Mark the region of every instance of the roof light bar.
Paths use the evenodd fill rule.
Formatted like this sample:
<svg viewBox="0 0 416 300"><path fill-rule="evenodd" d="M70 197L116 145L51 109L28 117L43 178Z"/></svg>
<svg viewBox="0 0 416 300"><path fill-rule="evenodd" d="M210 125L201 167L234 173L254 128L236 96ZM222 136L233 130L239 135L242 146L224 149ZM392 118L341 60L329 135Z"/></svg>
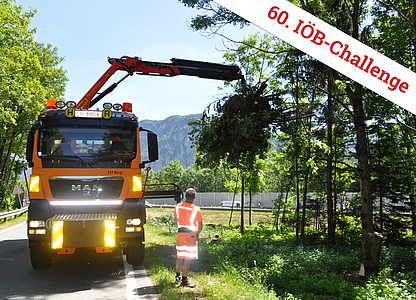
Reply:
<svg viewBox="0 0 416 300"><path fill-rule="evenodd" d="M117 103L113 105L113 109L117 110L115 111L120 111L122 109L122 105L118 103Z"/></svg>
<svg viewBox="0 0 416 300"><path fill-rule="evenodd" d="M111 103L107 102L103 104L103 108L106 109L111 109L113 105Z"/></svg>
<svg viewBox="0 0 416 300"><path fill-rule="evenodd" d="M66 106L71 108L76 106L76 102L74 101L68 101L66 104Z"/></svg>
<svg viewBox="0 0 416 300"><path fill-rule="evenodd" d="M60 109L64 108L65 106L65 102L63 101L60 101L56 102L56 107Z"/></svg>

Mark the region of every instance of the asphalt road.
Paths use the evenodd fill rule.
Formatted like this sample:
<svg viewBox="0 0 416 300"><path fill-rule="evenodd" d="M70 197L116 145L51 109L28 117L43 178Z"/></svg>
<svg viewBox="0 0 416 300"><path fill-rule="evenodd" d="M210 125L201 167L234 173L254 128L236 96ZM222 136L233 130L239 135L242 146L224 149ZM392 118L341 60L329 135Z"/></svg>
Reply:
<svg viewBox="0 0 416 300"><path fill-rule="evenodd" d="M28 244L26 236L26 223L24 222L0 231L0 300L9 299L34 299L38 300L51 299L74 299L78 300L89 299L137 299L148 300L158 299L157 294L150 280L144 267L134 268L127 262L121 252L110 254L97 254L93 251L77 252L73 255L58 256L54 259L50 268L37 270L33 269L30 262Z"/></svg>

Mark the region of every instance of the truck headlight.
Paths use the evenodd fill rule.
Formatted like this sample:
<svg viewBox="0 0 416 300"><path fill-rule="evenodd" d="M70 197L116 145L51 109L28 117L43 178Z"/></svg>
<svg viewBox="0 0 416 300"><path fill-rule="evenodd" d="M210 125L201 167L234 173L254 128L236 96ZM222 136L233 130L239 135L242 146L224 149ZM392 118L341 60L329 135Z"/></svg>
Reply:
<svg viewBox="0 0 416 300"><path fill-rule="evenodd" d="M131 225L137 226L141 224L141 220L139 218L136 218L132 219L128 219L126 220L126 224L130 226Z"/></svg>
<svg viewBox="0 0 416 300"><path fill-rule="evenodd" d="M40 228L45 227L45 221L41 220L31 220L29 223L29 227L32 228Z"/></svg>

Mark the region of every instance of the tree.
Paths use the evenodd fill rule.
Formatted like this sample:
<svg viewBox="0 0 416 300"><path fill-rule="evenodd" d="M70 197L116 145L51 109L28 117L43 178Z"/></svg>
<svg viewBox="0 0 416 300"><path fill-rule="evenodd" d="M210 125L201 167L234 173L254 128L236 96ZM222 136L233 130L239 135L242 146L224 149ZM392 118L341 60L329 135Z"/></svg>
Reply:
<svg viewBox="0 0 416 300"><path fill-rule="evenodd" d="M342 75L338 74L335 78L342 81L342 88L348 96L348 101L343 102L343 107L348 110L353 120L356 136L356 155L358 162L358 172L360 180L361 209L362 231L362 260L366 269L366 277L370 275L378 272L381 244L380 235L373 234L373 222L369 156L367 144L366 129L366 118L363 101L367 91L359 83L347 81ZM344 32L361 41L366 42L368 31L366 27L360 32L361 23L365 16L366 1L354 0L350 2L340 1L292 1L297 5L328 22ZM186 0L181 0L185 5L205 9L210 14L200 15L192 19L191 26L195 29L213 29L213 33L218 32L217 28L228 24L238 24L243 27L249 23L245 20L241 20L234 14L212 4L209 0L192 1ZM332 172L327 175L332 176ZM331 181L328 182L332 185Z"/></svg>
<svg viewBox="0 0 416 300"><path fill-rule="evenodd" d="M181 183L184 172L184 167L180 164L179 160L175 160L170 162L169 161L169 165L163 168L162 168L155 172L155 177L157 178L157 182L160 183L174 183L178 185L183 189L184 188Z"/></svg>
<svg viewBox="0 0 416 300"><path fill-rule="evenodd" d="M0 73L0 184L1 188L0 201L0 207L14 185L14 177L10 175L15 173L20 174L20 170L15 169L22 164L16 163L24 158L25 144L21 142L26 140L27 133L39 114L45 107L45 99L50 98L60 99L65 91L66 73L60 65L63 59L58 56L57 49L49 45L36 43L33 37L35 30L29 28L31 19L36 11L23 12L21 7L8 0L1 0L0 5L0 54L0 62L1 68Z"/></svg>
<svg viewBox="0 0 416 300"><path fill-rule="evenodd" d="M378 46L378 50L385 55L414 71L416 68L416 3L413 1L389 0L383 1L377 0L372 8L371 12L374 19L373 23L375 28L379 33L374 38L374 44ZM412 151L414 142L415 126L414 115L398 107L388 115L389 117L397 115L396 120L400 119L404 122L397 121L400 125L407 152L407 161L409 168L409 172L412 173L412 177L416 179L416 172L413 161L414 151ZM414 187L410 186L410 202L412 217L412 229L414 236L416 233L416 205L414 193L415 193Z"/></svg>

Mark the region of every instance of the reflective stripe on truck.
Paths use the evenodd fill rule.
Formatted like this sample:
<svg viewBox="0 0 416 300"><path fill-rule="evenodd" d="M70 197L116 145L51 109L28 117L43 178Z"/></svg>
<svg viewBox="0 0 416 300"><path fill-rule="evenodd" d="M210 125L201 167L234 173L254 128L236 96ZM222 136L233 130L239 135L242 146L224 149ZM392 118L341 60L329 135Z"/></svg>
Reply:
<svg viewBox="0 0 416 300"><path fill-rule="evenodd" d="M116 245L116 225L117 215L114 213L106 213L102 214L57 214L52 217L52 222L53 226L52 231L52 249L61 250L59 249L77 248L88 247L101 248L99 252L106 252L105 248L114 248Z"/></svg>

